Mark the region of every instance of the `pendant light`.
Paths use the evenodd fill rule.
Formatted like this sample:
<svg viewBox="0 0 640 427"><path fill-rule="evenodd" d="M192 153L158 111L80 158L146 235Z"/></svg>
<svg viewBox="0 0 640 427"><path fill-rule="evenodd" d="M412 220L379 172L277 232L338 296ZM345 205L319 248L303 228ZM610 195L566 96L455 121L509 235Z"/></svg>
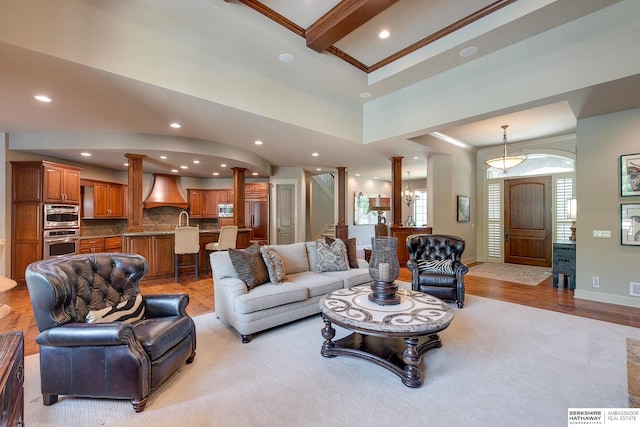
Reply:
<svg viewBox="0 0 640 427"><path fill-rule="evenodd" d="M411 186L410 175L410 171L407 171L408 177L408 182L407 186L405 190L402 194L402 199L405 204L409 207L415 202L418 197L415 193Z"/></svg>
<svg viewBox="0 0 640 427"><path fill-rule="evenodd" d="M500 154L484 161L488 166L500 169L506 174L507 170L522 163L522 162L526 160L527 156L515 147L511 147L508 149L506 130L509 125L502 125L503 133L503 140ZM507 152L511 150L511 153Z"/></svg>

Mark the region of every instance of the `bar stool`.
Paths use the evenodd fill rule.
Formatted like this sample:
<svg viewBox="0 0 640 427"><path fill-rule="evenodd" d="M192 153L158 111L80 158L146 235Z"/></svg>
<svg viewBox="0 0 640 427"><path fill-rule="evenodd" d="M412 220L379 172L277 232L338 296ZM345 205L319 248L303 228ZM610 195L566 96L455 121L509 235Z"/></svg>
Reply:
<svg viewBox="0 0 640 427"><path fill-rule="evenodd" d="M199 278L199 261L200 245L199 241L200 233L199 226L191 227L188 224L188 215L185 211L181 212L179 219L183 213L186 214L187 220L187 226L181 226L180 220L178 225L175 229L174 246L174 258L175 280L176 284L178 282L179 264L179 255L192 254L196 254L195 269L196 282Z"/></svg>
<svg viewBox="0 0 640 427"><path fill-rule="evenodd" d="M210 260L209 256L211 252L218 251L223 251L236 248L237 235L238 231L238 226L234 225L230 225L226 226L221 226L218 241L209 243L205 246L206 260L206 269L207 275L209 272Z"/></svg>

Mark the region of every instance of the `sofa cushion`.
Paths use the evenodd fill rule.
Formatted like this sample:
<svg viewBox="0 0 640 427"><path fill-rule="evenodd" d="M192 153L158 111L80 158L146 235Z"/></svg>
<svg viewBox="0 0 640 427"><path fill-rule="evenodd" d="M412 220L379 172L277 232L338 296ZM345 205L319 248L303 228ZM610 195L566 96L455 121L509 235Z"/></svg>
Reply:
<svg viewBox="0 0 640 427"><path fill-rule="evenodd" d="M246 249L241 250L233 249L229 249L229 256L239 278L244 281L249 289L253 289L257 286L267 282L269 279L268 271L261 254L259 244L256 243Z"/></svg>
<svg viewBox="0 0 640 427"><path fill-rule="evenodd" d="M305 242L305 246L306 246L309 265L309 270L313 272L317 271L316 270L316 263L317 253L315 241L313 242Z"/></svg>
<svg viewBox="0 0 640 427"><path fill-rule="evenodd" d="M284 266L282 259L276 252L272 250L267 247L263 246L260 250L262 256L268 272L269 278L272 283L277 285L282 283L286 280L286 276Z"/></svg>
<svg viewBox="0 0 640 427"><path fill-rule="evenodd" d="M288 281L280 285L276 285L272 283L267 283L251 290L251 292L238 296L235 300L235 311L239 314L245 314L267 309L299 301L305 301L308 297L308 290L306 286L292 281Z"/></svg>
<svg viewBox="0 0 640 427"><path fill-rule="evenodd" d="M142 295L138 294L135 298L123 301L114 306L110 306L99 310L90 310L86 318L87 323L101 323L121 321L125 323L133 323L143 318L145 311Z"/></svg>
<svg viewBox="0 0 640 427"><path fill-rule="evenodd" d="M210 259L212 271L214 279L220 279L229 277L239 279L239 277L231 261L228 251L215 251L210 254Z"/></svg>
<svg viewBox="0 0 640 427"><path fill-rule="evenodd" d="M349 238L344 241L346 247L348 263L350 268L359 268L358 262L356 238ZM335 239L329 236L325 236L325 241L330 245Z"/></svg>
<svg viewBox="0 0 640 427"><path fill-rule="evenodd" d="M192 319L187 316L168 316L140 320L133 325L136 335L152 361L156 360L183 340L187 335L191 333L194 327Z"/></svg>
<svg viewBox="0 0 640 427"><path fill-rule="evenodd" d="M269 245L268 248L276 252L282 259L286 274L293 274L305 271L309 271L309 265L305 242L301 242L299 243L277 245Z"/></svg>
<svg viewBox="0 0 640 427"><path fill-rule="evenodd" d="M339 277L333 277L328 275L320 274L313 272L302 272L296 274L287 276L289 281L305 286L308 290L308 296L312 298L318 296L324 295L330 292L343 288L343 280Z"/></svg>
<svg viewBox="0 0 640 427"><path fill-rule="evenodd" d="M345 243L340 239L336 239L330 244L323 239L318 239L316 242L316 267L315 272L318 273L329 271L343 271L349 269Z"/></svg>
<svg viewBox="0 0 640 427"><path fill-rule="evenodd" d="M447 274L453 274L452 262L450 259L440 260L433 259L431 260L425 260L421 259L417 261L418 270L421 272L431 272Z"/></svg>
<svg viewBox="0 0 640 427"><path fill-rule="evenodd" d="M325 272L320 274L324 276L329 276L341 279L343 282L343 286L345 289L349 289L354 286L372 283L372 279L369 273L369 268L357 268L355 269L350 269L345 271Z"/></svg>

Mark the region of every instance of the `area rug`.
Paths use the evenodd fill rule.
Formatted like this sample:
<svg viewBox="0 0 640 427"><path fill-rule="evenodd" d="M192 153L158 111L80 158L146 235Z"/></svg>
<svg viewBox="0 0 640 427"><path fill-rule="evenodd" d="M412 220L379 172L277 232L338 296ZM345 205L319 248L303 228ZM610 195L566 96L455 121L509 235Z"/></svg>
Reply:
<svg viewBox="0 0 640 427"><path fill-rule="evenodd" d="M481 277L502 280L520 284L533 285L537 285L552 275L551 268L505 263L483 263L472 267L467 275L477 277Z"/></svg>
<svg viewBox="0 0 640 427"><path fill-rule="evenodd" d="M48 407L43 406L39 388L38 355L27 356L25 363L25 426L36 426L215 426L304 426L463 426L567 426L567 408L627 407L626 337L640 338L639 329L469 295L463 310L451 305L456 315L451 324L441 335L443 347L426 352L421 367L426 382L419 388L412 389L403 385L396 375L368 361L342 356L326 359L320 355L322 320L317 315L255 335L252 342L245 344L212 313L196 317L198 347L195 363L183 367L152 395L145 411L135 414L129 401L60 397L60 402ZM348 333L336 326L338 338Z"/></svg>

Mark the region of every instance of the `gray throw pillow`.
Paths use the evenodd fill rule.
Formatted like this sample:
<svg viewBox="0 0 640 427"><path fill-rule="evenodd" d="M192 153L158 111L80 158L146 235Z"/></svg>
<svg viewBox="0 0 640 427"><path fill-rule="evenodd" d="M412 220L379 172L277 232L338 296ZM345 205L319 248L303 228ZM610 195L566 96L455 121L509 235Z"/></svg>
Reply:
<svg viewBox="0 0 640 427"><path fill-rule="evenodd" d="M270 281L274 284L278 285L286 281L286 277L284 265L282 258L273 250L268 247L262 246L260 250L267 269Z"/></svg>
<svg viewBox="0 0 640 427"><path fill-rule="evenodd" d="M349 267L346 248L344 242L340 239L336 239L330 245L323 239L318 239L316 242L316 272L318 273L334 271L344 271L349 269Z"/></svg>
<svg viewBox="0 0 640 427"><path fill-rule="evenodd" d="M261 284L266 283L269 279L268 271L260 251L260 245L255 243L248 248L243 250L233 249L229 249L229 256L239 278L244 281L248 288L250 290Z"/></svg>

